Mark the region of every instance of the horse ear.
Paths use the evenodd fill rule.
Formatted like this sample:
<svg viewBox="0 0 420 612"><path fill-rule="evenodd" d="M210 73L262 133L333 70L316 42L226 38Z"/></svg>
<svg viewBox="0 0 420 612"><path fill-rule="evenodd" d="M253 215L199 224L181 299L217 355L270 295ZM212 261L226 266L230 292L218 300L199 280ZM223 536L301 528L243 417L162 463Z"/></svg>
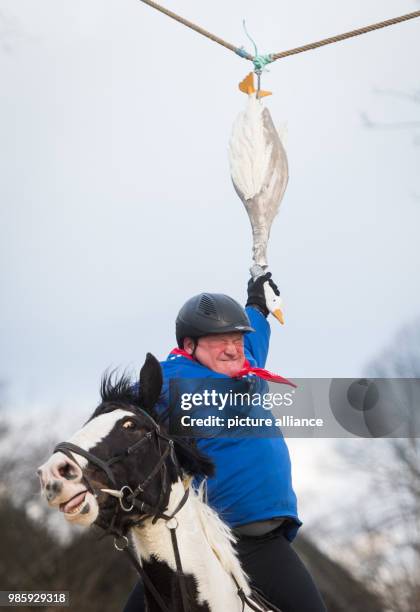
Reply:
<svg viewBox="0 0 420 612"><path fill-rule="evenodd" d="M140 406L150 413L157 402L160 395L163 381L162 376L162 372L160 364L156 358L151 353L147 353L145 361L140 371L139 386L139 400Z"/></svg>

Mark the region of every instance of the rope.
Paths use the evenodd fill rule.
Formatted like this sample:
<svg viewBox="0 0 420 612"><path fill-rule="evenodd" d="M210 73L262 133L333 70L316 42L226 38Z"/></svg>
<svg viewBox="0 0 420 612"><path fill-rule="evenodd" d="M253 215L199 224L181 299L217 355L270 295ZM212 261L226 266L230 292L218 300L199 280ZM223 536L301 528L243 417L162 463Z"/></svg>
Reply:
<svg viewBox="0 0 420 612"><path fill-rule="evenodd" d="M274 61L293 55L311 50L364 34L376 30L416 18L420 16L420 10L407 14L370 25L338 35L292 49L274 54L253 56L241 47L236 47L228 42L156 3L151 0L139 0L175 20L233 52L241 57L254 63L256 70L263 69L265 65Z"/></svg>
<svg viewBox="0 0 420 612"><path fill-rule="evenodd" d="M376 30L403 22L420 16L420 10L413 12L405 15L380 22L358 29L354 30L322 40L299 47L289 50L273 54L273 61L296 54L319 48L319 47L334 43L353 37L357 36Z"/></svg>
<svg viewBox="0 0 420 612"><path fill-rule="evenodd" d="M197 25L189 21L156 3L150 0L139 0L165 14L173 19L194 30L200 34L232 51L245 59L252 61L254 57L243 49L234 46Z"/></svg>

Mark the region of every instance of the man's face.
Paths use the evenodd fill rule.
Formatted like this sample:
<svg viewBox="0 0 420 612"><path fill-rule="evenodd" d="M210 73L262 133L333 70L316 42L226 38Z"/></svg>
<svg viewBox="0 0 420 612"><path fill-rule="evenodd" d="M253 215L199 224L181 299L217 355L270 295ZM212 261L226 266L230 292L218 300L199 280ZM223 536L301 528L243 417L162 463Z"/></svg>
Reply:
<svg viewBox="0 0 420 612"><path fill-rule="evenodd" d="M233 332L224 334L215 334L202 337L198 339L196 349L194 355L195 359L208 368L216 372L230 376L234 376L243 366L245 360L243 344L243 332ZM184 341L184 349L191 355L194 349L194 341L187 337Z"/></svg>

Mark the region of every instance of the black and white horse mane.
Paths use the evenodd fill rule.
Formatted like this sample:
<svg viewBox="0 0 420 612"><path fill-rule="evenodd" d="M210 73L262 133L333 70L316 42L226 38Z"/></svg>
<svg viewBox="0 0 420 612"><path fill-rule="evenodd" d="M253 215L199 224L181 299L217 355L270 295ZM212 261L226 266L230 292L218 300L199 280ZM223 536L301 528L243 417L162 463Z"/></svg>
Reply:
<svg viewBox="0 0 420 612"><path fill-rule="evenodd" d="M145 366L150 374L146 377L141 375L140 382L133 382L130 376L125 372L118 374L117 370L105 372L101 379L100 390L101 402L88 420L88 422L100 415L122 408L141 416L144 412L156 422L161 428L165 428L165 424L161 422L161 416L156 412L155 407L159 397L162 385L162 378L160 366L157 361L149 352L146 359ZM214 464L209 458L198 450L194 440L182 438L178 436L170 435L175 447L175 451L180 465L187 475L201 477L210 477L214 475ZM155 369L157 364L160 370Z"/></svg>

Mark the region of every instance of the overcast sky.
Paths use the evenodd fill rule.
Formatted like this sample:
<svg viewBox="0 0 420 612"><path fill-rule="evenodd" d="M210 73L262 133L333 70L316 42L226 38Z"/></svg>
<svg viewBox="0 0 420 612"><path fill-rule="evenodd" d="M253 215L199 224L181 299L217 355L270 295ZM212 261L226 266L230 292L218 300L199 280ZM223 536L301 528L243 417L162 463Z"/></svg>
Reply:
<svg viewBox="0 0 420 612"><path fill-rule="evenodd" d="M225 292L243 302L251 253L251 234L247 215L230 182L227 148L232 123L247 101L236 86L251 68L249 63L135 0L0 0L0 127L1 277L2 281L0 377L8 384L8 405L23 414L55 409L62 414L88 413L97 402L99 377L109 365L139 369L147 350L163 359L174 344L174 318L186 298L203 290ZM419 104L380 91L419 92L420 19L272 64L263 78L263 87L275 93L265 101L277 126L287 122L290 181L269 245L269 263L285 301L286 326L282 329L274 320L269 368L284 375L307 377L359 376L367 362L390 343L397 330L420 313L418 233L420 218L419 148L414 145L415 130L366 130L360 113L381 124L420 119ZM165 0L165 5L229 41L253 50L241 27L244 18L262 53L275 52L418 9L412 0L297 1L293 2L233 0L229 3Z"/></svg>

